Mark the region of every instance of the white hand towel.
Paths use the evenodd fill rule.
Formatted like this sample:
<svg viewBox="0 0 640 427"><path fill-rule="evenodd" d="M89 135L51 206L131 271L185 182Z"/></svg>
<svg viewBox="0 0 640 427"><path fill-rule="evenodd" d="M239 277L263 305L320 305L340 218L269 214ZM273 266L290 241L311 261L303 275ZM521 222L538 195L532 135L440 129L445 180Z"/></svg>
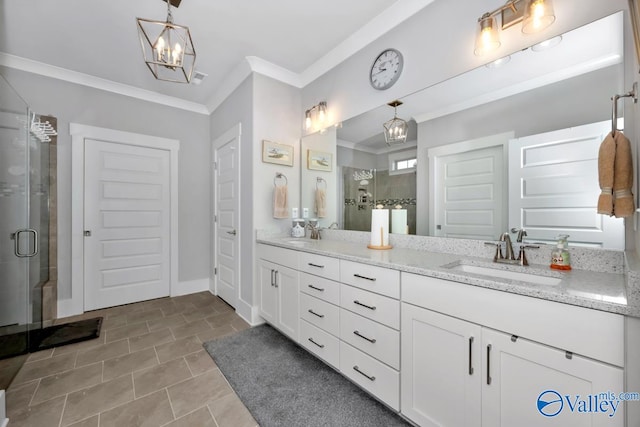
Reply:
<svg viewBox="0 0 640 427"><path fill-rule="evenodd" d="M315 196L315 210L317 218L324 218L326 215L326 189L317 189Z"/></svg>
<svg viewBox="0 0 640 427"><path fill-rule="evenodd" d="M280 219L289 217L288 212L288 188L286 185L274 187L273 202L273 217Z"/></svg>

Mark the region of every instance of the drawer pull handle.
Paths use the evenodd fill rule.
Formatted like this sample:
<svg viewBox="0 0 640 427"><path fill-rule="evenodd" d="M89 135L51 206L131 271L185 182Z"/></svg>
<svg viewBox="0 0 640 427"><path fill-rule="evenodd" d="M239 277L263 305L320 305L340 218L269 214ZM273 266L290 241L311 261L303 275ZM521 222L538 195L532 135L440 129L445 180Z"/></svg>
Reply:
<svg viewBox="0 0 640 427"><path fill-rule="evenodd" d="M356 304L360 306L364 307L371 310L376 310L376 307L374 306L370 306L362 303L357 300L354 300L354 304Z"/></svg>
<svg viewBox="0 0 640 427"><path fill-rule="evenodd" d="M324 318L326 316L322 314L319 314L313 311L312 309L308 309L308 312L320 318Z"/></svg>
<svg viewBox="0 0 640 427"><path fill-rule="evenodd" d="M358 274L354 274L354 277L371 281L376 281L376 278L372 278L364 276Z"/></svg>
<svg viewBox="0 0 640 427"><path fill-rule="evenodd" d="M320 348L324 348L325 346L325 345L317 343L317 342L312 339L314 338L308 338L309 341L314 344Z"/></svg>
<svg viewBox="0 0 640 427"><path fill-rule="evenodd" d="M320 288L309 284L308 287L312 289L316 290L320 292L324 292L325 290L324 288Z"/></svg>
<svg viewBox="0 0 640 427"><path fill-rule="evenodd" d="M376 341L376 339L374 338L369 338L363 335L356 330L356 331L353 332L355 335L371 343L375 343Z"/></svg>
<svg viewBox="0 0 640 427"><path fill-rule="evenodd" d="M365 373L361 371L357 365L353 366L353 368L354 370L362 375L371 381L375 381L375 376L370 376Z"/></svg>
<svg viewBox="0 0 640 427"><path fill-rule="evenodd" d="M487 346L487 376L486 381L487 385L491 385L492 379L490 373L490 357L492 345L490 344L488 345Z"/></svg>
<svg viewBox="0 0 640 427"><path fill-rule="evenodd" d="M474 370L472 362L472 352L474 337L470 337L469 340L469 359L468 374L473 376Z"/></svg>
<svg viewBox="0 0 640 427"><path fill-rule="evenodd" d="M308 263L309 266L319 268L324 268L324 266L322 265L320 265L312 263Z"/></svg>

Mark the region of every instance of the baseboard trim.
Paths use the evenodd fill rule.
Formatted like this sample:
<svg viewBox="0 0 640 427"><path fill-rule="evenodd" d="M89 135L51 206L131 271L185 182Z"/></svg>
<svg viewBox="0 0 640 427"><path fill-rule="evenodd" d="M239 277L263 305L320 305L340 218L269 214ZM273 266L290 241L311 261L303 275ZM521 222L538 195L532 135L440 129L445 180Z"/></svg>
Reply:
<svg viewBox="0 0 640 427"><path fill-rule="evenodd" d="M194 280L178 282L176 286L171 289L170 296L172 297L190 294L209 290L209 278L203 278Z"/></svg>
<svg viewBox="0 0 640 427"><path fill-rule="evenodd" d="M252 326L256 326L266 322L261 318L258 313L258 307L254 306L239 298L238 301L238 305L236 308L236 313Z"/></svg>
<svg viewBox="0 0 640 427"><path fill-rule="evenodd" d="M6 416L6 401L5 390L0 390L0 427L6 427L8 424L9 420Z"/></svg>

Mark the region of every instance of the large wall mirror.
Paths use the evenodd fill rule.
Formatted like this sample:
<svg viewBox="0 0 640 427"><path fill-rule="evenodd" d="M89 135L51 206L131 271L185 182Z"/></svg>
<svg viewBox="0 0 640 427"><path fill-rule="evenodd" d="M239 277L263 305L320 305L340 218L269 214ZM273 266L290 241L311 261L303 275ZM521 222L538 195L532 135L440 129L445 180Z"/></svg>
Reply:
<svg viewBox="0 0 640 427"><path fill-rule="evenodd" d="M611 127L611 95L624 92L624 12L619 12L551 40L516 53L496 63L478 68L402 98L403 105L398 108L398 116L410 121L408 142L392 151L384 143L382 124L393 116L393 109L386 105L346 121L338 128L335 167L336 187L334 193L337 221L343 229L370 230L371 207L380 202L390 209L397 205L407 210L408 232L412 234L495 240L501 233L513 227L525 227L531 241L552 242L558 233L568 233L573 244L624 250L624 221L595 214L598 195L597 159L599 144ZM303 160L303 202L305 187L313 188L316 183L305 182L305 164Z"/></svg>

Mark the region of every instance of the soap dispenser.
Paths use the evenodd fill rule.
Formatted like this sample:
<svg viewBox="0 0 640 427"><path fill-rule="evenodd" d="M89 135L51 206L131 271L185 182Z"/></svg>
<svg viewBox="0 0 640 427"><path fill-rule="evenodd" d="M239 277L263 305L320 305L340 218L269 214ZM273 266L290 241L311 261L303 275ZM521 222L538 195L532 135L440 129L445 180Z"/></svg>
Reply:
<svg viewBox="0 0 640 427"><path fill-rule="evenodd" d="M551 254L551 261L550 268L558 270L571 270L570 259L570 254L568 250L568 244L567 240L570 235L560 235L557 237L558 241L556 247Z"/></svg>

